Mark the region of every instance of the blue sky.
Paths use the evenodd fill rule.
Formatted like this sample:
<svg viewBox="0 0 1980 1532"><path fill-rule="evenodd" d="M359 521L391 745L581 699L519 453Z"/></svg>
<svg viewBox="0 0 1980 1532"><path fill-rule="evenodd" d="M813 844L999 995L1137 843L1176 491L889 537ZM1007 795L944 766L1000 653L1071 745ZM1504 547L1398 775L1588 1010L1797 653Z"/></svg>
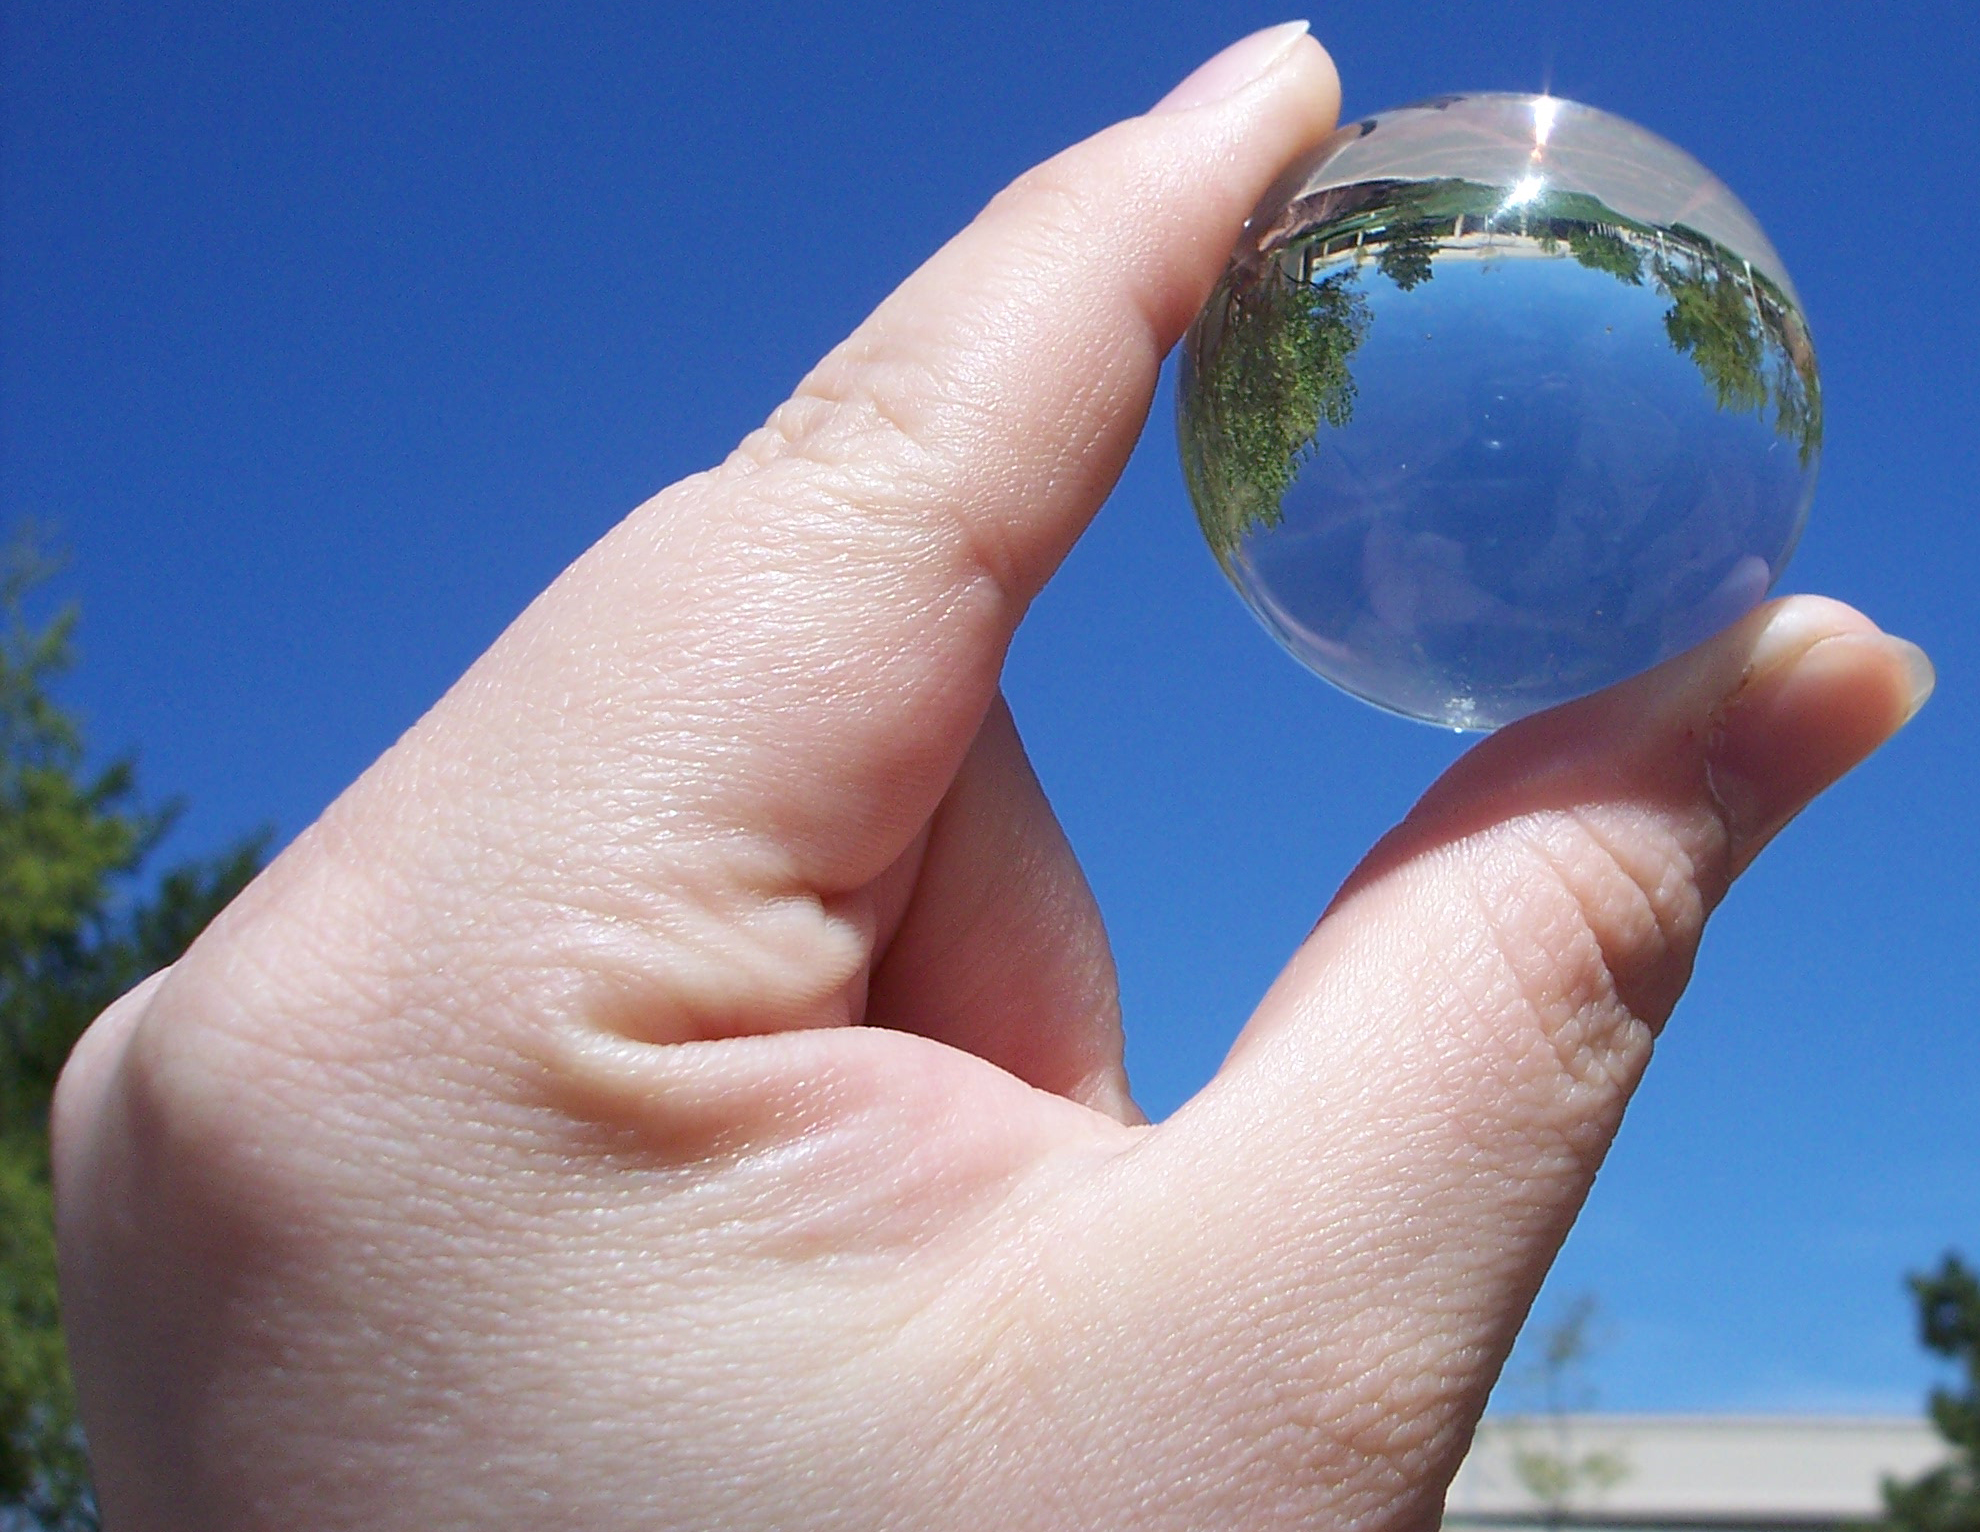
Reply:
<svg viewBox="0 0 1980 1532"><path fill-rule="evenodd" d="M149 792L190 802L172 850L192 855L264 822L291 836L411 721L559 568L652 489L718 459L845 330L1009 177L1062 145L1150 102L1216 46L1284 14L1251 3L658 6L96 4L9 0L0 91L0 514L55 522L73 558L61 588L83 606L82 663L68 690L104 751L136 748ZM1804 294L1823 359L1828 435L1816 512L1786 585L1840 595L1934 652L1941 689L1917 724L1770 850L1727 907L1541 1310L1593 1290L1609 1319L1593 1375L1610 1409L1910 1408L1932 1371L1914 1349L1900 1275L1955 1243L1980 1256L1980 695L1980 577L1979 278L1980 38L1970 5L1409 3L1315 9L1354 114L1457 88L1551 88L1639 120L1697 153L1755 208ZM1205 1079L1251 1004L1355 859L1460 748L1453 737L1374 713L1307 677L1248 618L1199 542L1180 483L1165 397L1120 489L1018 637L1008 689L1036 762L1102 899L1122 966L1135 1083L1158 1113Z"/></svg>

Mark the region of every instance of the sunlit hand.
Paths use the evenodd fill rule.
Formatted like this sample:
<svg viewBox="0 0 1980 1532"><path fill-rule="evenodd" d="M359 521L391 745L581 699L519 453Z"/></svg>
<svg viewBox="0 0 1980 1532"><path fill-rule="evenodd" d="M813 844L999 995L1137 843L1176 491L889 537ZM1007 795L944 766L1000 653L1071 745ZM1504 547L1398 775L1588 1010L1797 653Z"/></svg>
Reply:
<svg viewBox="0 0 1980 1532"><path fill-rule="evenodd" d="M1165 1125L1140 1123L1123 1080L1116 988L1102 926L997 694L1015 624L1108 491L1140 428L1163 356L1208 292L1254 201L1332 123L1336 78L1316 44L1282 29L1210 64L1154 114L1113 127L1023 178L886 303L725 465L656 496L591 551L169 971L112 1008L77 1050L56 1107L67 1320L108 1523L117 1532L186 1529L1428 1528L1517 1327L1589 1184L1727 882L1797 808L1900 726L1930 683L1921 655L1831 602L1788 601L1638 681L1507 730L1473 751L1372 855L1266 997L1217 1079Z"/></svg>

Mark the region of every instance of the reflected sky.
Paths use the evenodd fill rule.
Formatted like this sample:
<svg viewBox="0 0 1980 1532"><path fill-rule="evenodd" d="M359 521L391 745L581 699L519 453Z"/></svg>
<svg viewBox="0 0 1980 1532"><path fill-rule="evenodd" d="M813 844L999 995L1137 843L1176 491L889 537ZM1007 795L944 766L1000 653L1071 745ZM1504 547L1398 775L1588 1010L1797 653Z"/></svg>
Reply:
<svg viewBox="0 0 1980 1532"><path fill-rule="evenodd" d="M1279 637L1336 683L1383 706L1463 727L1494 725L1642 668L1705 637L1759 601L1784 560L1805 505L1807 475L1795 446L1763 412L1721 408L1695 363L1668 336L1669 300L1654 282L1631 284L1574 260L1532 251L1438 255L1433 278L1401 286L1370 261L1353 276L1369 318L1352 358L1354 406L1345 424L1320 428L1281 499L1279 523L1250 531L1229 563L1234 577Z"/></svg>

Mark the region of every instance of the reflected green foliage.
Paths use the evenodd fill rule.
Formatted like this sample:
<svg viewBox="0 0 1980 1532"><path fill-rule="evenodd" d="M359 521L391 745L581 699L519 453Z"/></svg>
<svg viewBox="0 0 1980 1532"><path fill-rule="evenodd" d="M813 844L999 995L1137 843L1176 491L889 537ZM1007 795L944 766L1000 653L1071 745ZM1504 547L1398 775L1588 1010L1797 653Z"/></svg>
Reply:
<svg viewBox="0 0 1980 1532"><path fill-rule="evenodd" d="M1589 269L1604 272L1631 286L1643 284L1643 256L1619 235L1592 225L1577 223L1571 225L1565 238L1569 252L1578 263Z"/></svg>
<svg viewBox="0 0 1980 1532"><path fill-rule="evenodd" d="M1673 303L1664 324L1673 346L1694 360L1720 409L1763 414L1771 403L1776 432L1797 445L1804 466L1820 448L1822 433L1820 386L1812 349L1798 314L1777 287L1741 262L1715 259L1694 251L1686 261L1658 260L1653 269L1658 286Z"/></svg>
<svg viewBox="0 0 1980 1532"><path fill-rule="evenodd" d="M1377 249L1376 264L1381 273L1403 291L1410 291L1433 276L1433 257L1438 245L1437 236L1426 222L1418 222L1404 225L1391 231L1388 240Z"/></svg>
<svg viewBox="0 0 1980 1532"><path fill-rule="evenodd" d="M0 1519L0 1524L57 1529L92 1529L97 1523L58 1319L47 1138L48 1110L56 1079L72 1044L98 1012L146 974L175 960L200 929L259 870L267 838L255 837L216 859L179 866L147 890L135 886L145 860L173 819L173 811L143 808L128 759L92 771L77 720L55 701L49 686L70 664L73 609L37 625L25 615L30 596L52 571L29 532L0 554Z"/></svg>
<svg viewBox="0 0 1980 1532"><path fill-rule="evenodd" d="M1661 261L1655 267L1657 282L1673 304L1664 324L1673 346L1693 358L1721 410L1758 412L1767 401L1762 338L1744 288L1721 268L1703 266L1687 271Z"/></svg>
<svg viewBox="0 0 1980 1532"><path fill-rule="evenodd" d="M1961 1374L1957 1387L1933 1389L1929 1409L1935 1425L1952 1450L1948 1462L1909 1482L1886 1478L1883 1487L1886 1510L1883 1526L1907 1532L1980 1532L1980 1276L1955 1254L1947 1253L1936 1272L1913 1275L1908 1282L1917 1303L1921 1341L1930 1351L1955 1363Z"/></svg>
<svg viewBox="0 0 1980 1532"><path fill-rule="evenodd" d="M1194 391L1186 391L1181 423L1186 474L1204 533L1218 559L1228 561L1247 532L1279 524L1282 499L1322 424L1344 426L1352 415L1356 389L1347 362L1367 332L1370 316L1354 269L1340 270L1317 282L1299 281L1274 262L1256 283L1224 293L1221 332L1206 349Z"/></svg>

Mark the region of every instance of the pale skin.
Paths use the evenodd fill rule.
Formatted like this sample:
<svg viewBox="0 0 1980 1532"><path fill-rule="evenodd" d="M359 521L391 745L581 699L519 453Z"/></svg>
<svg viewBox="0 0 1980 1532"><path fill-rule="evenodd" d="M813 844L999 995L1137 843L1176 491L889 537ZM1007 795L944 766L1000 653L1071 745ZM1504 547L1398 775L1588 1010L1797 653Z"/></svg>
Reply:
<svg viewBox="0 0 1980 1532"><path fill-rule="evenodd" d="M574 565L191 949L98 1020L64 1074L55 1121L63 1295L103 1507L111 1529L388 1529L1431 1528L1489 1389L1687 978L1700 929L1734 877L1795 811L1899 728L1930 691L1924 656L1836 602L1790 599L1641 679L1503 731L1466 756L1358 871L1272 987L1213 1083L1164 1124L1145 1124L1127 1093L1112 963L1099 917L997 691L1011 631L1110 488L1143 423L1162 359L1204 298L1256 198L1334 119L1334 67L1311 38L1281 29L1239 43L1149 115L1116 125L1022 178L885 303L725 464L656 495Z"/></svg>

